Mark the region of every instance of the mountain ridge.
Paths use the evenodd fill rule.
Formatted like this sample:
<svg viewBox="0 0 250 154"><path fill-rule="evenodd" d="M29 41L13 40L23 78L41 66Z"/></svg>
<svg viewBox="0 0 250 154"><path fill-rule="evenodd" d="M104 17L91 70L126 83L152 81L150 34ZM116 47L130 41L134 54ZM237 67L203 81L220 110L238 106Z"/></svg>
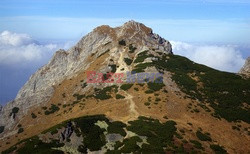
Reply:
<svg viewBox="0 0 250 154"><path fill-rule="evenodd" d="M18 98L27 101L27 96L36 94L43 94L47 99L36 96L41 103L35 106L22 108L13 102L8 111L4 109L6 117L5 122L12 118L12 126L0 121L0 125L5 127L0 135L1 144L0 148L2 152L29 153L38 150L44 150L49 153L55 150L66 152L70 149L77 153L84 151L93 152L122 152L127 153L148 150L159 151L159 153L172 152L185 152L226 153L244 153L250 151L248 142L250 133L249 120L250 80L243 78L237 74L218 71L203 65L197 64L184 57L173 54L170 43L156 34L149 28L140 23L129 21L120 27L112 28L108 26L100 26L85 36L73 47L69 51L61 50L57 51L47 65L37 71L40 72L32 76L25 87L19 93ZM100 82L92 83L87 82L87 73L92 71L103 75ZM91 133L82 121L89 121L91 128L100 132L97 136L98 140L94 140ZM162 83L149 82L150 78L146 75L160 73ZM124 74L121 84L116 82L115 74L109 78L110 73ZM136 82L127 82L128 73L135 72ZM120 142L110 142L110 136L121 138ZM91 141L85 138L90 138L97 143L93 148ZM138 82L139 77L144 77L142 82ZM113 78L114 82L108 83L107 81ZM165 129L171 132L168 137ZM47 148L38 146L38 144L47 146ZM151 132L155 132L152 139ZM159 76L154 76L155 81ZM33 104L31 100L28 104ZM66 136L67 140L62 140ZM71 131L72 126L75 130ZM42 80L35 80L41 78Z"/></svg>
<svg viewBox="0 0 250 154"><path fill-rule="evenodd" d="M140 44L149 46L145 40L146 39L141 39L141 35L145 35L142 37L148 37L147 39L152 37L152 40L161 41L160 47L168 52L172 53L171 47L170 43L155 34L153 34L151 29L140 23L133 21L129 21L122 26L116 28L112 28L108 26L100 26L96 28L85 36L73 47L66 51L62 49L56 52L48 63L48 64L40 68L37 72L33 74L25 84L19 91L14 101L7 103L3 108L1 114L0 125L6 125L6 129L7 128L12 126L15 119L11 119L11 123L7 122L9 118L9 114L14 107L19 107L20 111L16 114L20 114L20 116L27 114L28 109L32 107L42 105L40 104L49 100L54 91L53 86L60 83L66 77L74 76L74 73L83 70L88 67L88 63L84 62L88 56L94 52L96 52L98 48L106 43L113 41L118 41L115 39L120 39L121 36L125 37L125 35L130 36L129 39L137 38L136 34L141 33L139 36ZM116 35L113 38L114 30ZM100 51L96 54L102 54ZM130 28L135 28L134 30Z"/></svg>

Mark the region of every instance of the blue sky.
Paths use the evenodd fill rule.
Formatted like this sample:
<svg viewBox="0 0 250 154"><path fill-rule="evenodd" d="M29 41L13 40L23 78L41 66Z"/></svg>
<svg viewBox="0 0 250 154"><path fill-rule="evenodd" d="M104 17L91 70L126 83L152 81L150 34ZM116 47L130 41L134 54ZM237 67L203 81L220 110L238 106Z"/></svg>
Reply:
<svg viewBox="0 0 250 154"><path fill-rule="evenodd" d="M120 26L125 22L132 19L141 22L150 27L157 33L166 39L171 41L174 53L185 56L196 62L204 64L223 71L236 72L241 68L245 60L250 54L250 0L93 0L89 1L85 0L0 0L0 104L4 104L9 101L15 98L17 92L28 79L38 68L47 63L55 51L61 48L67 49L76 43L78 40L97 26L105 24L112 26Z"/></svg>
<svg viewBox="0 0 250 154"><path fill-rule="evenodd" d="M76 39L88 32L96 26L102 24L109 24L112 26L117 26L128 20L133 19L142 22L151 27L156 31L168 39L195 42L231 42L244 43L246 44L250 42L250 0L92 0L90 1L78 0L0 0L0 31L7 30L29 34L37 39Z"/></svg>

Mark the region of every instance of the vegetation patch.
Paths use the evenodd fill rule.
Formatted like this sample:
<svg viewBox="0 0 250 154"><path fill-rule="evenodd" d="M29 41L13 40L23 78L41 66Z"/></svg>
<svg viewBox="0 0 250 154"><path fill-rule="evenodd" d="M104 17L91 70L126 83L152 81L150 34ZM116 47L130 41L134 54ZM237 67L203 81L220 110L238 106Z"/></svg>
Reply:
<svg viewBox="0 0 250 154"><path fill-rule="evenodd" d="M164 151L164 149L162 149L168 145L171 145L171 143L173 139L173 137L176 131L177 130L175 126L177 124L173 121L168 121L164 123L160 123L159 120L143 117L139 117L138 120L132 121L129 122L130 126L127 127L128 130L133 132L141 136L146 136L147 138L147 142L150 144L143 144L141 150L145 152L145 151L157 153L163 153Z"/></svg>
<svg viewBox="0 0 250 154"><path fill-rule="evenodd" d="M198 141L194 140L190 140L191 143L193 143L195 148L204 150L204 148L203 148L201 143Z"/></svg>
<svg viewBox="0 0 250 154"><path fill-rule="evenodd" d="M132 44L129 44L129 53L134 53L134 52L137 48L135 46L134 48Z"/></svg>
<svg viewBox="0 0 250 154"><path fill-rule="evenodd" d="M201 141L212 141L211 137L209 135L205 134L200 131L198 131L197 130L196 135Z"/></svg>
<svg viewBox="0 0 250 154"><path fill-rule="evenodd" d="M148 82L147 84L149 89L155 92L156 91L158 91L162 89L165 85L164 83L158 83L152 82Z"/></svg>
<svg viewBox="0 0 250 154"><path fill-rule="evenodd" d="M145 91L146 94L150 94L154 93L154 91L150 89L149 89Z"/></svg>
<svg viewBox="0 0 250 154"><path fill-rule="evenodd" d="M127 125L119 121L115 121L110 124L109 125L107 130L109 134L116 133L116 134L120 134L120 135L125 137L126 135L126 133L124 129L126 126Z"/></svg>
<svg viewBox="0 0 250 154"><path fill-rule="evenodd" d="M33 113L31 113L31 117L34 119L38 117Z"/></svg>
<svg viewBox="0 0 250 154"><path fill-rule="evenodd" d="M119 134L123 137L114 143L114 150L108 150L107 153L169 153L185 153L185 150L182 145L179 145L175 143L176 138L174 137L177 133L176 123L170 120L163 123L158 120L145 117L140 117L136 120L128 122L128 125L119 121L111 121L107 119L104 115L96 115L92 116L86 116L68 120L53 127L43 132L44 133L58 134L59 130L65 128L69 121L73 123L73 129L77 136L82 138L82 143L77 150L82 153L86 153L88 151L96 151L100 150L107 144L106 137L107 134ZM18 153L63 153L59 148L65 145L57 139L45 140L47 141L40 140L38 136L35 136L28 139L22 141L13 146L7 150L2 153L6 153L13 152ZM199 149L203 149L201 145L198 141L192 141L195 147ZM106 124L106 127L101 127L96 123L101 122ZM66 141L72 143L71 139ZM185 144L189 143L186 140ZM131 132L128 134L126 133Z"/></svg>
<svg viewBox="0 0 250 154"><path fill-rule="evenodd" d="M13 109L12 107L12 113L16 114L17 112L18 114L19 108L18 107L14 107Z"/></svg>
<svg viewBox="0 0 250 154"><path fill-rule="evenodd" d="M120 86L120 90L121 89L123 90L126 91L132 87L134 85L132 84L124 84Z"/></svg>
<svg viewBox="0 0 250 154"><path fill-rule="evenodd" d="M242 107L244 102L250 105L250 93L249 89L250 85L250 79L245 79L238 75L233 73L224 72L216 70L200 64L197 64L184 57L175 55L164 55L156 61L152 61L158 70L165 70L169 71L173 73L172 78L178 85L182 91L188 95L193 99L197 99L203 102L207 102L214 110L216 117L221 117L225 119L230 122L232 121L241 120L250 123L250 111ZM199 81L194 80L190 77L190 73L197 77ZM198 82L203 84L203 86L198 86Z"/></svg>
<svg viewBox="0 0 250 154"><path fill-rule="evenodd" d="M146 58L150 57L148 54L149 51L147 50L144 51L138 54L136 60L135 58L134 63L138 63L143 62Z"/></svg>
<svg viewBox="0 0 250 154"><path fill-rule="evenodd" d="M75 94L72 96L74 97L78 100L81 100L86 97L85 95Z"/></svg>
<svg viewBox="0 0 250 154"><path fill-rule="evenodd" d="M44 114L46 115L53 114L53 113L58 111L61 109L59 107L54 104L51 104L51 107L47 110L45 110Z"/></svg>
<svg viewBox="0 0 250 154"><path fill-rule="evenodd" d="M22 127L18 129L18 134L22 133L24 130Z"/></svg>
<svg viewBox="0 0 250 154"><path fill-rule="evenodd" d="M133 61L132 59L128 58L124 58L124 62L128 65L131 65Z"/></svg>
<svg viewBox="0 0 250 154"><path fill-rule="evenodd" d="M86 82L82 84L82 88L84 88L88 85L87 84Z"/></svg>
<svg viewBox="0 0 250 154"><path fill-rule="evenodd" d="M144 68L145 70L148 66L149 67L154 65L150 62L146 62L148 63L143 63L137 64L133 70L132 69L132 74L143 72L144 72Z"/></svg>
<svg viewBox="0 0 250 154"><path fill-rule="evenodd" d="M118 43L119 45L126 46L126 44L125 40L120 40Z"/></svg>
<svg viewBox="0 0 250 154"><path fill-rule="evenodd" d="M107 87L106 87L102 89L95 89L95 93L94 97L97 99L103 100L112 98L111 93L113 91L117 92L118 90L117 91L118 87L115 85Z"/></svg>
<svg viewBox="0 0 250 154"><path fill-rule="evenodd" d="M125 97L125 96L118 94L116 94L116 99L124 99Z"/></svg>
<svg viewBox="0 0 250 154"><path fill-rule="evenodd" d="M222 146L213 144L209 146L211 147L210 148L217 154L226 154L227 152Z"/></svg>
<svg viewBox="0 0 250 154"><path fill-rule="evenodd" d="M111 72L114 73L116 72L117 68L117 67L114 63L113 65L109 65L111 68Z"/></svg>

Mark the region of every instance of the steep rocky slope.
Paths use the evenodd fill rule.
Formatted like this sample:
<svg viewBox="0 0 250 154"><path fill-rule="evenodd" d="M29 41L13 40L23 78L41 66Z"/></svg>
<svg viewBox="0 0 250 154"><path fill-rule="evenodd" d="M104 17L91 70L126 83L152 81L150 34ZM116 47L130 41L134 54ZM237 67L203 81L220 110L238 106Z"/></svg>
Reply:
<svg viewBox="0 0 250 154"><path fill-rule="evenodd" d="M239 73L247 76L250 77L250 57L248 57L244 65L239 72Z"/></svg>
<svg viewBox="0 0 250 154"><path fill-rule="evenodd" d="M57 51L51 61L34 74L19 92L16 99L2 109L0 123L1 151L12 147L3 153L26 153L35 152L46 153L61 152L82 153L94 151L113 153L148 152L164 153L169 152L210 152L249 153L250 117L249 107L250 101L250 80L235 74L218 71L205 66L197 64L181 56L173 55L170 43L156 34L152 33L151 29L140 23L129 21L120 27L114 28L107 26L98 27L84 37L73 47L68 51ZM87 83L87 74L90 70L103 74L98 83ZM119 74L125 75L120 79ZM121 73L112 75L108 73Z"/></svg>

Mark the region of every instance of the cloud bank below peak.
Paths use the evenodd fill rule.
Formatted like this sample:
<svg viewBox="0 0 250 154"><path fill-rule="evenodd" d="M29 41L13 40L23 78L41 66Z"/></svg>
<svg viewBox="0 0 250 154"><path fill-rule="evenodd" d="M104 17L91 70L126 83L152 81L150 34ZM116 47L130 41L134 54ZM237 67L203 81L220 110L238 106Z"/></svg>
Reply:
<svg viewBox="0 0 250 154"><path fill-rule="evenodd" d="M42 44L39 43L30 36L27 34L21 34L8 31L4 31L0 33L0 65L11 66L23 66L31 64L40 65L45 63L52 56L54 52L60 48L64 48L67 46L60 44L56 44L52 43Z"/></svg>
<svg viewBox="0 0 250 154"><path fill-rule="evenodd" d="M197 45L183 42L175 41L169 41L171 42L174 54L181 55L186 57L194 61L195 62L206 65L213 68L223 71L232 72L237 73L243 65L245 61L245 60L242 55L242 54L238 49L237 51L237 46L229 45Z"/></svg>
<svg viewBox="0 0 250 154"><path fill-rule="evenodd" d="M40 43L32 38L30 35L26 34L15 33L10 31L4 31L0 33L0 104L4 104L9 101L14 99L18 91L25 83L33 73L37 71L38 68L47 63L51 58L55 51L56 51L60 48L66 49L72 46L73 42L44 43Z"/></svg>

